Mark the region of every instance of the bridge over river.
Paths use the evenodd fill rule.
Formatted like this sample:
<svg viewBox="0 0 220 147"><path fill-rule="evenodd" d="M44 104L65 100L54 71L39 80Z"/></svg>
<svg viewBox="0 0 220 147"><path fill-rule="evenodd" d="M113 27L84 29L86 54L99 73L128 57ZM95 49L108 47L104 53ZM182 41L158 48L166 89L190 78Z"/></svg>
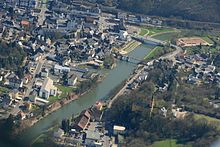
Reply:
<svg viewBox="0 0 220 147"><path fill-rule="evenodd" d="M166 41L162 41L148 36L133 35L131 36L132 38L133 39L147 45L154 45L152 46L159 45L167 45L167 42Z"/></svg>

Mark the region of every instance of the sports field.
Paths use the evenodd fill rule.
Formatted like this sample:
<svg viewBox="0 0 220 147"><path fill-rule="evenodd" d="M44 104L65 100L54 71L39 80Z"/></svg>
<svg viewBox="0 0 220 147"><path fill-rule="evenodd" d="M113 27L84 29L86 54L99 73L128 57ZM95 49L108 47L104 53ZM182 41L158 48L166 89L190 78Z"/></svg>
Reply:
<svg viewBox="0 0 220 147"><path fill-rule="evenodd" d="M201 45L208 46L213 45L211 44L207 41L204 39L200 37L185 37L183 38L179 38L177 41L177 45L179 46L186 47L197 46Z"/></svg>

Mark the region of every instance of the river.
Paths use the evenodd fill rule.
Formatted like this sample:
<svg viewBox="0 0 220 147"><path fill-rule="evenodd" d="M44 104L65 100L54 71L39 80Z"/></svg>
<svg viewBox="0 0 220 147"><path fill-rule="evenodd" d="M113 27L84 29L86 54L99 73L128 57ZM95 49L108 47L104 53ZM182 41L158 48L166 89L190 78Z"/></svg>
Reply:
<svg viewBox="0 0 220 147"><path fill-rule="evenodd" d="M54 124L59 123L65 118L70 118L73 114L75 115L88 108L96 102L97 100L107 98L111 91L129 77L133 72L133 70L138 66L135 64L129 63L122 61L118 61L117 63L117 67L111 70L109 70L109 72L106 77L102 82L98 84L96 88L93 89L89 92L82 96L78 99L64 106L60 109L54 112L43 119L30 128L27 129L19 138L19 142L26 143L30 144L31 141L40 135ZM143 59L146 54L149 53L150 49L149 47L144 45L140 45L135 49L131 52L130 51L129 56L141 59Z"/></svg>

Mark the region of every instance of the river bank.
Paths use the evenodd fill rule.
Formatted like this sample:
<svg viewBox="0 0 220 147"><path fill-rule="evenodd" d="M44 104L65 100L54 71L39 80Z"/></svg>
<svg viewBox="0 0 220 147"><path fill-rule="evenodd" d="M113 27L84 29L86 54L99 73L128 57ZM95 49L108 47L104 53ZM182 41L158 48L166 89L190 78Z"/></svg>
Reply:
<svg viewBox="0 0 220 147"><path fill-rule="evenodd" d="M132 51L136 48L141 45L141 43L137 41L133 40L127 44L126 45L122 47L122 50L121 48L119 52L121 53L119 54L125 55Z"/></svg>
<svg viewBox="0 0 220 147"><path fill-rule="evenodd" d="M80 94L73 93L69 94L66 98L63 98L52 103L48 105L46 109L40 113L35 116L31 118L26 119L21 121L20 126L17 128L15 128L12 135L15 137L27 129L33 126L40 121L49 115L58 110L62 107L78 99L92 90L95 86L103 81L105 77L104 75L100 76L99 76L95 83L92 83L91 87L90 87L84 92Z"/></svg>
<svg viewBox="0 0 220 147"><path fill-rule="evenodd" d="M71 102L79 98L82 95L74 95L72 96L71 96L67 98L57 101L49 105L47 109L45 110L43 115L41 114L36 116L29 119L23 120L22 121L19 128L14 129L13 136L16 136L23 132L25 130L33 126L40 121L52 113L56 111L62 107L63 106L70 103Z"/></svg>
<svg viewBox="0 0 220 147"><path fill-rule="evenodd" d="M32 126L22 132L17 138L20 142L25 142L28 144L50 127L54 124L61 123L62 119L71 117L72 115L76 115L80 113L81 111L86 109L88 108L97 101L101 99L108 99L109 97L110 92L113 90L125 80L127 80L133 72L137 67L137 65L122 61L117 61L117 66L111 70L109 70L109 71L105 78L91 90L86 93L79 98L67 104L59 109L48 115L36 123ZM130 56L138 58L143 59L145 55L149 53L151 49L150 47L143 45L141 45L129 53L129 57Z"/></svg>

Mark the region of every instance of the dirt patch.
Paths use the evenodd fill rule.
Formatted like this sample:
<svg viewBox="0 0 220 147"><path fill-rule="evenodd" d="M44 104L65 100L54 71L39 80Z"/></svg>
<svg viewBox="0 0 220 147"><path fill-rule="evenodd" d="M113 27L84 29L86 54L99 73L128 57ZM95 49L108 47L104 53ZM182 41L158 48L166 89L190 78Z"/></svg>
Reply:
<svg viewBox="0 0 220 147"><path fill-rule="evenodd" d="M199 37L189 37L187 38L179 38L176 43L177 43L178 46L184 47L199 46L199 45L208 46L213 45L209 43L203 39Z"/></svg>

